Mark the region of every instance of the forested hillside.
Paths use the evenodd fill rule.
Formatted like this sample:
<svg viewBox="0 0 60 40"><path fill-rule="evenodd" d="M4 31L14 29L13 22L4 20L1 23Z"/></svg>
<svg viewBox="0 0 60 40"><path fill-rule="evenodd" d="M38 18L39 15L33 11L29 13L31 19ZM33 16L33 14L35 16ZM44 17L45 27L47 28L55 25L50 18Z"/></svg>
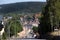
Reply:
<svg viewBox="0 0 60 40"><path fill-rule="evenodd" d="M11 12L9 13L14 12L19 12L22 13L22 12L26 13L24 12L31 13L41 12L44 5L45 7L46 3L47 2L21 2L19 3L8 4L0 5L1 9L0 7L0 13L7 13Z"/></svg>

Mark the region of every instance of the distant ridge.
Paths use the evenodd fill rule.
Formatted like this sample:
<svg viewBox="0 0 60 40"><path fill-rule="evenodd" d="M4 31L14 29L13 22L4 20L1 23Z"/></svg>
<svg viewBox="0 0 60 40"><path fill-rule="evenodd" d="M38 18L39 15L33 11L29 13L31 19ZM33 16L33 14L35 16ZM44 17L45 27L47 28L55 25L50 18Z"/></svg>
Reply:
<svg viewBox="0 0 60 40"><path fill-rule="evenodd" d="M8 4L0 5L1 9L0 8L0 13L4 13L15 12L20 11L21 12L25 12L32 13L41 12L43 7L46 5L46 2L20 2L16 3Z"/></svg>

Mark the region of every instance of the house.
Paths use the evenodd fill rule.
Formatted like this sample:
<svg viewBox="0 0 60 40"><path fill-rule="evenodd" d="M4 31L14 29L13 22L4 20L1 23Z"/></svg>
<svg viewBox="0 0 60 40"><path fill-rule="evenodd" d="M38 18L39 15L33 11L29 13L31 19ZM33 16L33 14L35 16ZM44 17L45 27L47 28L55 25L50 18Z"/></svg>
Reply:
<svg viewBox="0 0 60 40"><path fill-rule="evenodd" d="M12 19L12 17L10 16L8 16L7 19Z"/></svg>
<svg viewBox="0 0 60 40"><path fill-rule="evenodd" d="M2 23L0 23L0 34L1 36L4 32L4 25L3 27Z"/></svg>
<svg viewBox="0 0 60 40"><path fill-rule="evenodd" d="M30 21L30 24L33 26L38 27L39 23L40 25L38 18L36 18L32 21Z"/></svg>
<svg viewBox="0 0 60 40"><path fill-rule="evenodd" d="M35 16L35 18L41 17L43 15L41 13L37 13L33 16Z"/></svg>

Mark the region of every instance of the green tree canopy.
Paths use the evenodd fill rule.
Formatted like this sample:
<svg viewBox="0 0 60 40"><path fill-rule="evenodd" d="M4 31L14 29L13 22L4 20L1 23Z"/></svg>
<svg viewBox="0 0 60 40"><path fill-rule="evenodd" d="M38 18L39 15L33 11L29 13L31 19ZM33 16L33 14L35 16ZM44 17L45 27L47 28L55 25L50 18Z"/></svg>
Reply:
<svg viewBox="0 0 60 40"><path fill-rule="evenodd" d="M42 13L43 15L43 16L40 20L39 31L43 34L44 32L44 34L52 31L54 27L58 27L59 26L60 16L60 7L59 3L60 5L60 0L47 0L47 3Z"/></svg>

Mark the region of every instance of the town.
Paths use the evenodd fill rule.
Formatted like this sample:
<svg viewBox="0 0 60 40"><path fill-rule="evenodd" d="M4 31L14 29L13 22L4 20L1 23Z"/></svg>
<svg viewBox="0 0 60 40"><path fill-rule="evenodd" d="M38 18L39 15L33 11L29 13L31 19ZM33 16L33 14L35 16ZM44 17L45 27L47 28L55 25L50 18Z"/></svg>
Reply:
<svg viewBox="0 0 60 40"><path fill-rule="evenodd" d="M38 27L39 23L40 25L38 17L42 16L41 15L41 13L36 13L38 14L35 14L32 16L31 17L27 15L21 16L19 18L19 22L21 23L23 30L22 31L17 33L17 37L16 38L34 38L38 35L39 36L38 32L35 32L36 33L32 32L36 30L34 30L33 31L33 27L39 28ZM0 33L2 33L0 35L2 36L5 30L4 29L6 26L8 22L8 20L14 19L13 18L12 16L6 16L8 17L4 17L0 18L3 19L1 21L1 25L4 25L0 27L2 28L0 28L1 29ZM14 34L13 36L9 37L11 38L15 38L15 36ZM9 29L8 28L8 30L9 30ZM37 30L38 31L38 28Z"/></svg>
<svg viewBox="0 0 60 40"><path fill-rule="evenodd" d="M1 0L0 3L0 40L41 40L39 39L44 40L60 40L60 0Z"/></svg>

